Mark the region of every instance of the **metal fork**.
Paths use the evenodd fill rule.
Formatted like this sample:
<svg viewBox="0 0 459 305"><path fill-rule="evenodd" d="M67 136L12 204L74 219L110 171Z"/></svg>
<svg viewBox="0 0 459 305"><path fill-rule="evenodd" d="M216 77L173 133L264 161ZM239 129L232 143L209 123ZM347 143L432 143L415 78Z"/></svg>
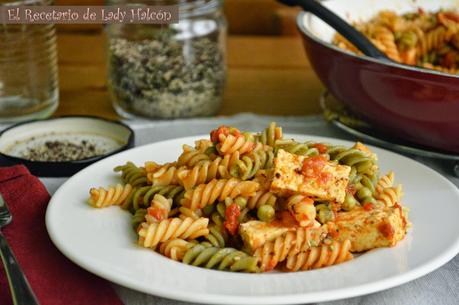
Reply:
<svg viewBox="0 0 459 305"><path fill-rule="evenodd" d="M39 304L29 284L16 259L5 238L0 230L0 253L8 280L11 293L13 300L13 304L18 305L37 305ZM0 193L0 229L8 224L12 221L12 216L3 198Z"/></svg>

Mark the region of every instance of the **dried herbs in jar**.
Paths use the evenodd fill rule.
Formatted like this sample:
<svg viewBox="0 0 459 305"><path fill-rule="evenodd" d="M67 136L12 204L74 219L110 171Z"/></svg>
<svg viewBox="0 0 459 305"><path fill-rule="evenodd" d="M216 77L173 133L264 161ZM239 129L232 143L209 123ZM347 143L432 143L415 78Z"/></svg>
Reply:
<svg viewBox="0 0 459 305"><path fill-rule="evenodd" d="M208 0L196 2L192 5L186 1L187 6L180 5L180 23L160 27L153 25L116 25L108 29L109 75L109 88L115 109L123 116L139 116L155 118L175 118L213 115L217 112L221 103L226 76L225 55L225 45L226 25L221 10L221 1Z"/></svg>

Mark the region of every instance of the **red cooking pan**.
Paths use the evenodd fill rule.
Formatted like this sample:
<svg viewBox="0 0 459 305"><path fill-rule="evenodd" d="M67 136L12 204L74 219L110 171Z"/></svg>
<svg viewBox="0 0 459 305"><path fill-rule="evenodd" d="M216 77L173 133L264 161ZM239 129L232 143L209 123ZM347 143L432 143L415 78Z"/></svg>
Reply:
<svg viewBox="0 0 459 305"><path fill-rule="evenodd" d="M322 5L313 0L281 0L280 2L290 5L300 5L307 11L299 14L297 24L303 39L305 50L313 68L321 80L332 94L353 112L380 130L408 141L450 152L459 153L459 76L416 67L399 64L388 59L380 52L362 35L342 19L350 21L365 20L375 15L381 10L393 10L397 12L415 11L419 8L429 11L435 11L441 8L457 8L457 0L447 0L431 1L427 0L409 1L388 0L382 1L360 0L342 0L324 1ZM328 25L331 25L363 52L366 56L359 56L336 47L330 43L335 31Z"/></svg>

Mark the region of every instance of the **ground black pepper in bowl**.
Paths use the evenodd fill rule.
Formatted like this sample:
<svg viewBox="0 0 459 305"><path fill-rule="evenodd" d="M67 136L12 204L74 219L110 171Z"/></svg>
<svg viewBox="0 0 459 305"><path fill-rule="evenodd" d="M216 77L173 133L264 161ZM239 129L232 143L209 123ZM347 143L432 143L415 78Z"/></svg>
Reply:
<svg viewBox="0 0 459 305"><path fill-rule="evenodd" d="M63 140L55 140L53 141L47 141L40 145L28 148L28 149L22 152L21 157L28 160L33 161L58 162L80 160L98 156L107 152L103 149L99 148L93 143L83 140L77 143Z"/></svg>
<svg viewBox="0 0 459 305"><path fill-rule="evenodd" d="M112 138L98 134L84 133L75 134L71 133L59 133L53 132L51 133L41 134L38 136L34 136L15 142L3 151L7 154L12 156L35 162L61 162L82 160L104 155L117 149L123 144Z"/></svg>

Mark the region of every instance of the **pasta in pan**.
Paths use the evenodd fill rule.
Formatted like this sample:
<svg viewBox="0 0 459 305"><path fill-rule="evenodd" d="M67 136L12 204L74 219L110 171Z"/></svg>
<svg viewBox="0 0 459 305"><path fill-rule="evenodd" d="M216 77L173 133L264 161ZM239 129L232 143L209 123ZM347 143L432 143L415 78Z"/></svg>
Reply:
<svg viewBox="0 0 459 305"><path fill-rule="evenodd" d="M413 65L446 73L459 74L459 12L451 10L443 10L436 12L426 12L420 9L416 12L399 15L392 11L381 11L373 18L366 22L360 22L355 24L356 28L366 36L383 52L391 59L397 62L409 65ZM339 34L336 34L333 40L334 44L341 48L360 54L360 53L352 44Z"/></svg>
<svg viewBox="0 0 459 305"><path fill-rule="evenodd" d="M233 127L221 126L210 133L210 138L197 141L194 146L184 145L183 152L176 161L164 164L147 161L141 166L128 162L115 168L123 182L114 186L90 188L88 203L95 208L103 208L116 205L132 213L132 226L137 234L137 244L141 247L149 248L169 258L189 265L219 270L244 272L297 271L321 268L345 262L353 258L353 253L380 247L394 246L404 238L408 226L407 211L400 203L403 194L401 185L396 184L393 171L380 176L376 154L360 142L348 147L310 142L301 143L283 136L281 127L272 122L266 130L255 134L241 131Z"/></svg>

